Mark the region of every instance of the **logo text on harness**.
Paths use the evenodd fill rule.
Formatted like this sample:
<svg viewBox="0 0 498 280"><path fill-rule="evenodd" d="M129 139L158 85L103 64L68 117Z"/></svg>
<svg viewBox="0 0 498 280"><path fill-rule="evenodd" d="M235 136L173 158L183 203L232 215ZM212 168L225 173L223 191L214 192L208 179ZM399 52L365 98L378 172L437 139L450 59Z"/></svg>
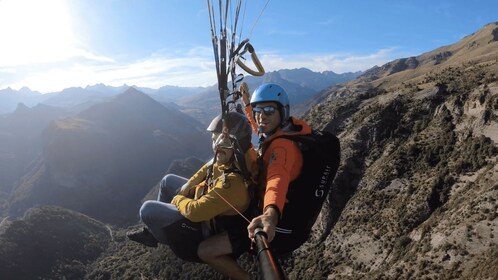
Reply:
<svg viewBox="0 0 498 280"><path fill-rule="evenodd" d="M327 183L329 180L330 175L332 167L330 165L326 165L324 169L321 177L320 182L316 190L315 191L315 196L318 197L323 197L325 194L325 188L327 187Z"/></svg>
<svg viewBox="0 0 498 280"><path fill-rule="evenodd" d="M190 226L185 223L182 223L182 228L186 228L194 231L198 231L199 230L195 228Z"/></svg>

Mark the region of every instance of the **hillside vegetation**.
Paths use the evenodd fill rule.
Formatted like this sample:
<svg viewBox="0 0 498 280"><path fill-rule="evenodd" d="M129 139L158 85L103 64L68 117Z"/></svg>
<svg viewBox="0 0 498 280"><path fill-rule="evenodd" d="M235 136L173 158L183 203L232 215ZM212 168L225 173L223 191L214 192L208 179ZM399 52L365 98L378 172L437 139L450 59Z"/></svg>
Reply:
<svg viewBox="0 0 498 280"><path fill-rule="evenodd" d="M61 279L65 277L69 279L82 279L86 273L86 266L98 257L107 247L112 238L110 228L99 222L81 214L65 209L47 206L43 207L33 208L26 212L23 218L0 226L0 274L3 279L29 280L36 279Z"/></svg>

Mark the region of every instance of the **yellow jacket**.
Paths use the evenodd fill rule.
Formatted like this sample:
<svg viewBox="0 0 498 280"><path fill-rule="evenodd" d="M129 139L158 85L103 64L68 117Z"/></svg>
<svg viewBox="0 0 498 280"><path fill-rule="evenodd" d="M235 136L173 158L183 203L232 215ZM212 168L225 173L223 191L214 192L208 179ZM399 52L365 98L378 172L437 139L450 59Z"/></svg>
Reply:
<svg viewBox="0 0 498 280"><path fill-rule="evenodd" d="M235 207L238 211L243 212L248 208L250 201L250 197L242 176L241 174L233 172L223 174L227 167L223 165L213 164L213 182L211 187L207 186L204 182L210 163L207 163L195 174L191 177L187 184L191 186L196 185L196 191L195 198L191 198L181 195L176 195L171 202L175 205L183 216L193 222L207 221L219 215L237 215L237 213L223 198Z"/></svg>

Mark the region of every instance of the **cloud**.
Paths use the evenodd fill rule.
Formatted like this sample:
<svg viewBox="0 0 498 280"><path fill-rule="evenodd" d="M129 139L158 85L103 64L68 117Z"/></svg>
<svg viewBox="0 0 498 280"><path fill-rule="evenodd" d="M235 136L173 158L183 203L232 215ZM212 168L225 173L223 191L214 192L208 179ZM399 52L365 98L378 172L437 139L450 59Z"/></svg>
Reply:
<svg viewBox="0 0 498 280"><path fill-rule="evenodd" d="M341 21L336 17L329 17L325 19L317 22L316 24L319 25L326 26L335 25Z"/></svg>
<svg viewBox="0 0 498 280"><path fill-rule="evenodd" d="M269 71L281 69L291 69L304 67L316 72L331 71L338 73L362 71L366 70L376 65L381 65L400 57L400 54L395 52L396 48L391 48L389 49L381 49L373 53L367 54L339 53L316 53L293 55L284 55L276 53L267 53L261 55L261 60L264 64L265 68Z"/></svg>
<svg viewBox="0 0 498 280"><path fill-rule="evenodd" d="M0 76L6 74L12 82L7 83L6 78L0 80L0 88L8 86L17 89L27 86L34 90L46 93L47 92L59 91L65 88L78 86L83 87L94 84L101 83L113 86L119 86L125 84L144 87L157 88L165 85L188 86L210 86L216 84L216 76L212 49L200 47L182 52L163 50L158 51L145 58L132 61L121 61L111 58L91 54L83 51L75 58L61 62L35 66L20 66L13 68L0 68ZM394 47L389 49L382 49L370 54L336 53L313 53L294 55L261 51L260 59L267 72L283 69L291 69L304 67L316 72L331 71L338 73L362 71L401 57ZM251 61L246 63L251 66Z"/></svg>
<svg viewBox="0 0 498 280"><path fill-rule="evenodd" d="M202 56L196 55L179 57L167 56L161 56L156 53L146 58L134 61L117 61L111 58L103 57L85 52L77 58L60 62L34 66L16 66L14 75L10 75L11 83L0 80L3 84L0 88L8 86L16 89L26 86L43 93L59 91L65 88L103 83L108 85L117 86L125 84L145 87L158 88L165 85L192 86L208 86L216 83L216 77L213 59L206 55ZM12 68L0 68L0 73Z"/></svg>
<svg viewBox="0 0 498 280"><path fill-rule="evenodd" d="M202 85L212 85L216 77L214 73L214 64L207 58L199 56L184 57L153 57L134 62L127 64L120 64L109 67L100 67L95 73L100 82L106 83L112 85L119 85L125 83L148 87L157 88L166 85L195 86Z"/></svg>

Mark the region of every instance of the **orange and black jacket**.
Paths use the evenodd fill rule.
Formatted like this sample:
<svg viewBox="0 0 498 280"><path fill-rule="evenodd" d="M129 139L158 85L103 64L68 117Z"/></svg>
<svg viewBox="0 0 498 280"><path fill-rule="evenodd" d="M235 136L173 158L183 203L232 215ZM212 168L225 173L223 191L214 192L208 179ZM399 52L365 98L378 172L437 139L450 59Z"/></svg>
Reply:
<svg viewBox="0 0 498 280"><path fill-rule="evenodd" d="M303 157L297 143L291 140L278 137L284 135L305 135L311 133L311 129L308 124L303 121L296 118L292 117L287 125L283 128L279 128L269 137L264 140L263 144L263 154L258 156L262 157L263 165L259 171L262 177L262 190L264 191L263 206L263 210L270 206L277 207L281 216L284 214L287 194L290 183L298 177L301 171L303 163ZM253 129L257 134L257 126L252 118L252 106L246 106L245 111L251 123Z"/></svg>

